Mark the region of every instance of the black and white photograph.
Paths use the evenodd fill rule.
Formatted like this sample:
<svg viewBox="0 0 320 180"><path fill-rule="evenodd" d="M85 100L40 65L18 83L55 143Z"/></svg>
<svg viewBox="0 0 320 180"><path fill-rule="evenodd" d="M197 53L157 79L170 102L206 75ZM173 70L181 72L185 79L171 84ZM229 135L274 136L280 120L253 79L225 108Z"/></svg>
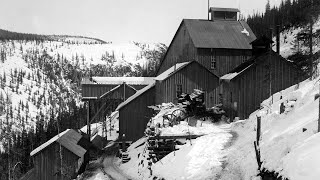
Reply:
<svg viewBox="0 0 320 180"><path fill-rule="evenodd" d="M320 180L320 175L320 53L320 0L0 0L0 180Z"/></svg>

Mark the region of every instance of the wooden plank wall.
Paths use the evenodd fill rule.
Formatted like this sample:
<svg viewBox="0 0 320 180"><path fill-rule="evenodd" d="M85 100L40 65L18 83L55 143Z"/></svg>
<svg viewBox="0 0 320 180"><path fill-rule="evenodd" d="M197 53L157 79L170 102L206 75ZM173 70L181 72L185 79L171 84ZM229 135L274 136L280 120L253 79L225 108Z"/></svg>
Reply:
<svg viewBox="0 0 320 180"><path fill-rule="evenodd" d="M66 171L68 175L62 178L59 172L60 170L60 164L59 145L58 143L54 143L49 146L37 154L36 154L34 158L35 162L34 166L35 170L35 173L38 179L39 180L67 180L71 179L71 176L75 177L75 173L78 166L78 161L79 157L74 154L70 151L64 148L62 152L63 156L63 165L66 169Z"/></svg>
<svg viewBox="0 0 320 180"><path fill-rule="evenodd" d="M219 102L219 78L208 71L202 66L197 63L192 63L178 72L171 76L167 79L161 82L157 81L156 86L157 91L156 98L156 104L160 104L166 102L172 102L177 103L176 90L176 85L181 83L182 87L182 92L190 94L196 89L205 90L205 103L207 107L211 107Z"/></svg>
<svg viewBox="0 0 320 180"><path fill-rule="evenodd" d="M262 60L259 60L258 64L253 65L253 66L232 80L229 84L229 88L224 88L227 86L223 82L223 99L227 102L231 100L230 93L232 93L232 102L223 104L231 109L234 102L238 103L237 115L229 114L232 119L236 116L238 116L242 119L247 118L253 112L259 108L262 101L270 97L269 78L269 72L268 68L269 64L268 56L264 56ZM293 85L300 82L306 78L302 75L301 71L294 67L291 63L286 61L279 56L273 55L271 56L272 90L272 94L276 93Z"/></svg>
<svg viewBox="0 0 320 180"><path fill-rule="evenodd" d="M195 60L196 48L195 48L188 32L184 23L180 25L180 27L176 33L177 33L170 45L168 49L168 51L163 61L157 74L158 75L165 71L176 64L177 63L186 62Z"/></svg>
<svg viewBox="0 0 320 180"><path fill-rule="evenodd" d="M125 106L120 109L119 112L119 137L122 138L122 135L125 134L125 140L132 141L138 140L140 138L144 135L144 131L146 127L147 123L153 115L153 110L147 107L147 106L154 105L155 103L155 87L152 87L138 97L133 100Z"/></svg>
<svg viewBox="0 0 320 180"><path fill-rule="evenodd" d="M202 48L197 50L196 60L206 67L208 69L213 72L220 77L234 69L236 67L252 57L252 51L250 50L229 49L216 49ZM211 56L214 56L216 61L216 67L215 69L211 69Z"/></svg>

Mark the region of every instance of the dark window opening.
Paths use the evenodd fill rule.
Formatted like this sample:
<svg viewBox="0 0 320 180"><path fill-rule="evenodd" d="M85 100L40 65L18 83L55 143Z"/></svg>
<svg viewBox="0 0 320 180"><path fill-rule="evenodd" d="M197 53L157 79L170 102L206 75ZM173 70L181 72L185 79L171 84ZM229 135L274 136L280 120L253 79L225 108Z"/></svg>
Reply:
<svg viewBox="0 0 320 180"><path fill-rule="evenodd" d="M177 84L176 87L176 97L179 97L182 93L182 85L181 84Z"/></svg>
<svg viewBox="0 0 320 180"><path fill-rule="evenodd" d="M210 64L211 69L216 69L216 60L214 56L211 56L211 66Z"/></svg>

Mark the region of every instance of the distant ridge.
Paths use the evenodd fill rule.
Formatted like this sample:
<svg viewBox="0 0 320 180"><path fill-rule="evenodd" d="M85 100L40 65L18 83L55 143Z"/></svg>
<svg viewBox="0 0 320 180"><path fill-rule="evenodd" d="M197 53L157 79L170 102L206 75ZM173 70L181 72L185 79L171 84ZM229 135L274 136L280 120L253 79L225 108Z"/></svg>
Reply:
<svg viewBox="0 0 320 180"><path fill-rule="evenodd" d="M70 38L75 38L79 39L95 41L102 44L108 43L100 39L82 36L61 35L43 35L27 33L22 33L10 31L2 29L0 29L0 41L7 40L35 40L46 41L44 40L51 41L67 41L69 37Z"/></svg>

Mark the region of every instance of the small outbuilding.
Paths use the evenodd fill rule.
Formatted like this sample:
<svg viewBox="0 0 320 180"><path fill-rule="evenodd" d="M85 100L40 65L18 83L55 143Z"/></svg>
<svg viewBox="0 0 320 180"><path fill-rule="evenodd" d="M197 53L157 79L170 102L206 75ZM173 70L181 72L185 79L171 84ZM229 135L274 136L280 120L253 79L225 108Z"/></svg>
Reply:
<svg viewBox="0 0 320 180"><path fill-rule="evenodd" d="M153 110L147 107L155 104L155 82L138 91L132 96L118 106L116 110L119 111L119 140L133 141L137 140L144 135L144 131L148 122L153 115Z"/></svg>
<svg viewBox="0 0 320 180"><path fill-rule="evenodd" d="M83 147L78 144L82 137L82 135L76 131L72 129L68 129L54 137L45 143L41 145L32 151L30 155L34 160L34 167L32 171L31 170L33 180L68 180L74 178L76 178L78 170L83 162L86 151ZM60 144L61 146L61 152L60 149Z"/></svg>

